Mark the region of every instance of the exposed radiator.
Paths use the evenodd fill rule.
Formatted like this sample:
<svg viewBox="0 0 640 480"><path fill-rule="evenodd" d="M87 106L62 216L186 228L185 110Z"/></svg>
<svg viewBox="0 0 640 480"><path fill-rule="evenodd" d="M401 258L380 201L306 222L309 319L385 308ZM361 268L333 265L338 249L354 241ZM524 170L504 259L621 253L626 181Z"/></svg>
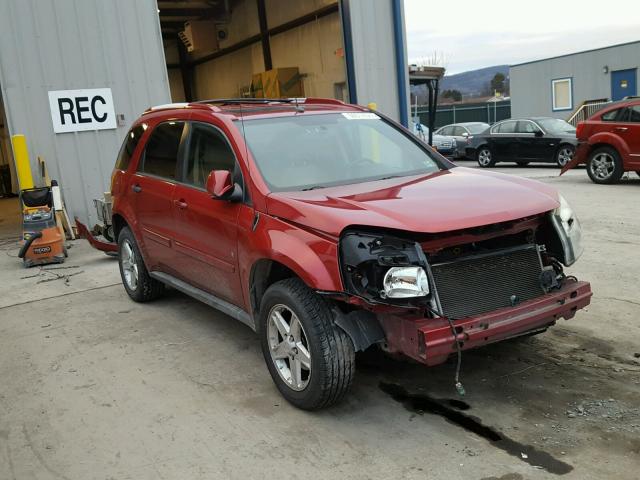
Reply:
<svg viewBox="0 0 640 480"><path fill-rule="evenodd" d="M453 318L462 318L492 311L538 297L545 293L540 283L542 267L540 256L537 246L528 244L527 246L498 250L488 253L463 257L455 260L431 265L434 280L444 315Z"/></svg>

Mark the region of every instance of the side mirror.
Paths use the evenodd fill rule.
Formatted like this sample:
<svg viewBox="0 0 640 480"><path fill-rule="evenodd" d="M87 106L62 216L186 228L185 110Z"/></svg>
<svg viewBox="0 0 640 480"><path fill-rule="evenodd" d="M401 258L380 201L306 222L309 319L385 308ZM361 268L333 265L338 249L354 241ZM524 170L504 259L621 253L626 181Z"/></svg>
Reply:
<svg viewBox="0 0 640 480"><path fill-rule="evenodd" d="M541 137L543 136L543 132L541 130L537 130L534 132L534 136L537 137Z"/></svg>
<svg viewBox="0 0 640 480"><path fill-rule="evenodd" d="M226 170L212 170L209 175L206 182L206 191L215 199L233 201L237 201L241 199L241 188L233 183L232 174Z"/></svg>
<svg viewBox="0 0 640 480"><path fill-rule="evenodd" d="M468 132L463 132L461 136L466 138L470 136Z"/></svg>

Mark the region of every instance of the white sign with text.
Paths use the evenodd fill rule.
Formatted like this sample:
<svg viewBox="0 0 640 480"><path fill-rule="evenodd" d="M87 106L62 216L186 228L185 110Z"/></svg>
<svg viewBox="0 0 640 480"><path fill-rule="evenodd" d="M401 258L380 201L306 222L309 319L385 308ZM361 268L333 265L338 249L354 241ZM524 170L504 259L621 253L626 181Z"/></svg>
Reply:
<svg viewBox="0 0 640 480"><path fill-rule="evenodd" d="M52 120L55 133L62 133L92 130L113 129L117 127L111 88L100 88L98 89L63 90L48 92Z"/></svg>

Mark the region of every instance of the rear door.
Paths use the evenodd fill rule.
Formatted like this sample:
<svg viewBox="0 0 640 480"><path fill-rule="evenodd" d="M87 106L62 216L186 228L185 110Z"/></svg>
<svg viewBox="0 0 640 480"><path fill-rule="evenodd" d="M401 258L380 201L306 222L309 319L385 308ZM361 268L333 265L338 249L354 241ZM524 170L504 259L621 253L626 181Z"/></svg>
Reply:
<svg viewBox="0 0 640 480"><path fill-rule="evenodd" d="M180 259L179 276L188 283L215 295L235 305L243 305L237 257L237 219L242 204L213 199L205 189L207 177L212 170L227 170L233 172L238 184L242 184L241 174L232 148L223 131L212 125L193 121L189 126L189 138L179 183L175 187L172 197L176 230L175 249Z"/></svg>
<svg viewBox="0 0 640 480"><path fill-rule="evenodd" d="M129 185L131 202L135 213L139 231L142 237L143 247L146 254L147 266L150 270L161 270L171 273L175 271L176 265L172 247L174 228L172 213L172 197L174 192L177 173L178 162L185 129L184 122L173 121L156 124L147 141L136 172L132 175Z"/></svg>
<svg viewBox="0 0 640 480"><path fill-rule="evenodd" d="M507 120L496 125L491 129L490 142L490 147L496 160L505 161L515 161L517 157L517 151L518 141L516 133L516 128L517 122L513 120Z"/></svg>

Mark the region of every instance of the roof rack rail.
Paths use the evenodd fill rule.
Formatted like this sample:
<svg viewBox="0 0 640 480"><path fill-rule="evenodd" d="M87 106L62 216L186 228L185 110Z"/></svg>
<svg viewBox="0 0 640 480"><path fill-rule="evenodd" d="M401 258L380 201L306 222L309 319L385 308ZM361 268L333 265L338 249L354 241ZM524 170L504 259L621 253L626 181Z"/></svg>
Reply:
<svg viewBox="0 0 640 480"><path fill-rule="evenodd" d="M278 99L260 98L229 98L225 99L213 99L197 101L191 104L240 104L244 103L247 104L258 104L281 103L295 103L297 99L299 101L301 99L285 98Z"/></svg>

